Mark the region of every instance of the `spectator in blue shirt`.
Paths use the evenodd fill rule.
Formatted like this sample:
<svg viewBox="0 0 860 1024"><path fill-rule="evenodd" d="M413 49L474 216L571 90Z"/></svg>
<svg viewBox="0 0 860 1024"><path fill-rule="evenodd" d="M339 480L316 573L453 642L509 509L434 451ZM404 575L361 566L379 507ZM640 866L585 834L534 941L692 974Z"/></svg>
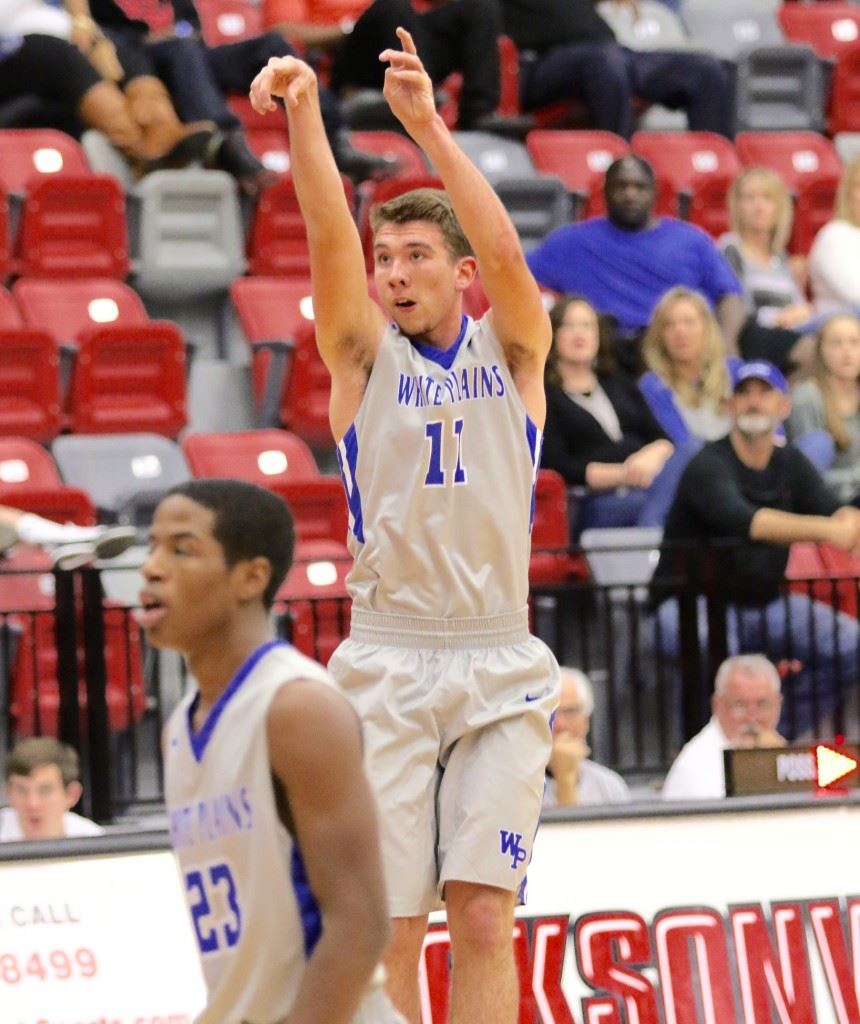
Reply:
<svg viewBox="0 0 860 1024"><path fill-rule="evenodd" d="M638 156L628 155L617 160L607 169L604 187L608 215L559 228L528 254L528 263L540 285L552 291L583 294L603 313L614 315L618 325L618 357L623 368L636 372L639 367L639 341L661 296L673 286L682 285L704 294L715 310L729 354L737 354L737 336L746 317L741 284L711 238L699 228L673 218L654 216L655 176L649 164Z"/></svg>

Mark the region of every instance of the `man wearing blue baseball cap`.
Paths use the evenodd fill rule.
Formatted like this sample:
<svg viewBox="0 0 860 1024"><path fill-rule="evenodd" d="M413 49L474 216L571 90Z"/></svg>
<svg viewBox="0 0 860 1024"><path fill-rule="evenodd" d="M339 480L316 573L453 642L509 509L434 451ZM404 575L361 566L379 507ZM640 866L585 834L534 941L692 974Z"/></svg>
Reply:
<svg viewBox="0 0 860 1024"><path fill-rule="evenodd" d="M740 363L733 372L730 406L732 426L728 437L704 446L686 467L667 518L660 560L653 576L651 592L659 622L656 641L663 654L679 655L679 595L698 594L698 641L703 651L707 643L707 623L719 621L714 609L726 608L726 653L765 653L772 661L800 662L800 670L786 681L781 732L792 738L814 726L826 713L837 710L860 677L857 620L802 593L788 592L784 579L790 544L801 541L828 542L844 550L860 552L860 509L842 506L804 454L792 445L778 446L775 434L790 410L787 381L777 367L761 359Z"/></svg>

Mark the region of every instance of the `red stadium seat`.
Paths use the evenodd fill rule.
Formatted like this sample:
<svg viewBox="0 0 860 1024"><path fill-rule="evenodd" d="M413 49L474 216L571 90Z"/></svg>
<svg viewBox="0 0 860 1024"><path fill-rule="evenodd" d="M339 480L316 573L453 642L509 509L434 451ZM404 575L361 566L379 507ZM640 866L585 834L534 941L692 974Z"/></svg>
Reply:
<svg viewBox="0 0 860 1024"><path fill-rule="evenodd" d="M345 494L341 481L333 476L321 476L315 479L287 480L268 484L269 488L282 497L292 510L296 526L296 533L299 543L307 548L307 542L326 541L340 546L339 557L350 558L345 542L348 529L348 515Z"/></svg>
<svg viewBox="0 0 860 1024"><path fill-rule="evenodd" d="M239 119L246 130L271 130L278 120L270 113L259 114L253 109L248 94L228 94L227 99L228 106Z"/></svg>
<svg viewBox="0 0 860 1024"><path fill-rule="evenodd" d="M587 575L582 559L571 555L570 550L567 488L561 475L551 470L539 470L535 490L535 504L531 543L531 555L529 567L529 580L532 585L542 585L560 583L573 577L581 577Z"/></svg>
<svg viewBox="0 0 860 1024"><path fill-rule="evenodd" d="M790 590L805 594L856 617L858 613L857 579L860 574L860 559L829 544L808 542L791 544L786 574Z"/></svg>
<svg viewBox="0 0 860 1024"><path fill-rule="evenodd" d="M0 330L0 434L18 434L36 441L49 441L58 434L61 428L61 404L59 370L59 350L53 337L47 332L26 328Z"/></svg>
<svg viewBox="0 0 860 1024"><path fill-rule="evenodd" d="M43 735L57 735L59 721L59 691L53 611L41 610L29 615L11 615L10 620L23 627L11 678L9 710L14 723L13 732L16 736ZM112 730L126 729L141 719L146 707L139 628L124 609L105 607L104 616L108 719ZM79 708L86 709L84 646L78 645Z"/></svg>
<svg viewBox="0 0 860 1024"><path fill-rule="evenodd" d="M76 175L85 175L91 173L83 148L74 138L64 132L51 129L0 129L0 182L7 192L23 194L34 178L51 176L60 173Z"/></svg>
<svg viewBox="0 0 860 1024"><path fill-rule="evenodd" d="M25 197L16 253L19 273L27 276L46 277L91 277L96 276L124 278L130 269L124 193L118 180L112 175L87 173L79 175L61 174L31 180Z"/></svg>
<svg viewBox="0 0 860 1024"><path fill-rule="evenodd" d="M57 280L19 279L13 287L13 295L27 325L51 332L59 340L72 341L83 332L96 326L118 323L126 325L142 325L150 321L141 297L130 286L120 281L108 278L93 278L80 280Z"/></svg>
<svg viewBox="0 0 860 1024"><path fill-rule="evenodd" d="M190 433L182 440L182 449L194 477L232 477L273 489L287 482L315 480L320 478L319 469L311 451L301 438L288 431L279 429L262 429L248 431L217 433Z"/></svg>
<svg viewBox="0 0 860 1024"><path fill-rule="evenodd" d="M0 484L6 491L18 487L23 489L63 487L63 481L56 464L50 453L37 442L18 436L0 436Z"/></svg>
<svg viewBox="0 0 860 1024"><path fill-rule="evenodd" d="M253 380L262 421L266 423L274 422L280 418L284 385L294 365L296 335L304 325L313 323L313 314L310 277L246 277L236 279L231 286L231 295L244 333L253 351Z"/></svg>
<svg viewBox="0 0 860 1024"><path fill-rule="evenodd" d="M807 253L818 230L832 218L835 195L842 171L842 164L832 142L816 132L793 132L741 132L736 136L735 145L742 164L746 166L764 166L777 170L795 197L795 221L790 247L793 252Z"/></svg>
<svg viewBox="0 0 860 1024"><path fill-rule="evenodd" d="M252 275L272 275L307 276L311 270L306 231L292 179L287 175L265 190L257 204L249 235L248 252L249 270ZM342 176L343 186L350 209L354 207L354 190L350 181Z"/></svg>
<svg viewBox="0 0 860 1024"><path fill-rule="evenodd" d="M199 0L196 6L199 14L204 39L208 46L217 46L242 40L260 34L263 30L262 6L246 0Z"/></svg>
<svg viewBox="0 0 860 1024"><path fill-rule="evenodd" d="M280 174L288 174L290 170L289 135L286 125L276 127L272 126L264 129L258 128L246 130L246 138L249 148L260 161L270 170Z"/></svg>
<svg viewBox="0 0 860 1024"><path fill-rule="evenodd" d="M782 4L777 13L782 30L789 41L810 44L821 57L837 59L849 48L860 42L860 12L855 4L847 2L833 2L829 0L818 0L814 3L791 2Z"/></svg>
<svg viewBox="0 0 860 1024"><path fill-rule="evenodd" d="M91 328L80 335L70 394L71 428L76 433L124 433L149 432L174 438L186 424L186 371L184 338L178 327L169 321L152 321L141 325L112 324Z"/></svg>
<svg viewBox="0 0 860 1024"><path fill-rule="evenodd" d="M294 563L276 597L276 608L285 609L291 615L293 643L302 652L326 664L337 646L349 631L349 600L344 580L351 567L351 561L334 559L323 549L319 549L319 557L312 557Z"/></svg>
<svg viewBox="0 0 860 1024"><path fill-rule="evenodd" d="M88 493L81 488L69 486L39 489L14 487L7 489L0 483L0 504L11 505L20 509L60 523L72 523L82 526L95 525L97 521L96 509Z"/></svg>
<svg viewBox="0 0 860 1024"><path fill-rule="evenodd" d="M840 56L833 75L829 116L829 129L832 134L840 132L860 132L860 42L845 50Z"/></svg>
<svg viewBox="0 0 860 1024"><path fill-rule="evenodd" d="M708 132L636 132L631 141L633 151L647 160L654 170L658 180L670 186L673 198L671 214L680 215L717 237L728 230L727 193L732 182L742 168L733 144L723 136Z"/></svg>
<svg viewBox="0 0 860 1024"><path fill-rule="evenodd" d="M629 144L621 137L606 131L575 131L536 129L528 133L526 144L530 156L537 170L543 173L556 175L563 180L569 192L579 198L580 204L579 214L583 217L592 217L604 214L603 183L606 169L616 159L630 152Z"/></svg>
<svg viewBox="0 0 860 1024"><path fill-rule="evenodd" d="M0 503L20 508L60 522L73 522L79 525L93 525L96 521L95 509L89 495L80 488L65 485L51 454L41 445L24 437L0 436Z"/></svg>

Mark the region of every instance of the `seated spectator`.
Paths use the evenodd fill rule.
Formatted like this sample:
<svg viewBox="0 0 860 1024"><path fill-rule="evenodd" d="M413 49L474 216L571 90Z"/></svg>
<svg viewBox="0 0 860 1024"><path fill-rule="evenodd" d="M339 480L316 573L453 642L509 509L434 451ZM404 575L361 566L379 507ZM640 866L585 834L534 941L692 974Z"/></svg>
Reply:
<svg viewBox="0 0 860 1024"><path fill-rule="evenodd" d="M0 809L0 841L25 841L59 839L65 837L102 835L103 828L70 810L79 801L82 793L78 755L72 747L51 737L21 739L8 755L4 771L7 807Z"/></svg>
<svg viewBox="0 0 860 1024"><path fill-rule="evenodd" d="M606 172L604 190L608 215L558 228L527 254L527 261L539 284L556 292L582 294L602 313L613 315L619 326L617 352L621 368L636 375L640 372L640 342L659 300L672 286L681 285L703 293L716 311L729 355L737 351L737 335L746 317L741 285L715 244L703 230L674 218L654 216L655 176L649 164L638 156L628 155L613 162Z"/></svg>
<svg viewBox="0 0 860 1024"><path fill-rule="evenodd" d="M587 742L590 720L594 706L592 686L587 676L577 669L562 667L561 672L561 688L559 702L553 721L553 744L549 762L543 808L630 802L631 795L626 783L619 774L587 758L590 752Z"/></svg>
<svg viewBox="0 0 860 1024"><path fill-rule="evenodd" d="M598 526L662 525L682 466L675 469L672 457L674 449L650 411L638 388L627 376L614 371L611 350L592 305L580 297L563 296L549 313L553 329L553 344L546 367L547 418L544 430L542 466L559 472L570 486L587 486L591 492L579 505L576 532Z"/></svg>
<svg viewBox="0 0 860 1024"><path fill-rule="evenodd" d="M330 75L332 87L343 95L362 89L383 90L385 66L378 61L378 54L390 46L400 47L394 30L400 25L411 31L423 63L435 85L441 84L455 70L463 76L458 99L458 130L468 130L493 126L500 95L500 70L496 44L502 25L497 0L435 0L421 4L405 0L263 0L265 22L305 48L318 48L331 55Z"/></svg>
<svg viewBox="0 0 860 1024"><path fill-rule="evenodd" d="M729 402L731 391L731 372L741 361L736 357L725 357L725 347L719 326L705 298L698 292L682 287L675 287L668 291L657 304L643 342L643 357L647 370L638 383L653 414L674 444L713 441L725 436L730 429Z"/></svg>
<svg viewBox="0 0 860 1024"><path fill-rule="evenodd" d="M783 724L790 723L793 737L814 726L818 716L841 708L844 694L860 680L858 620L803 593L785 591L784 580L789 546L796 541L826 541L850 552L860 551L860 510L841 505L804 454L793 445L776 446L775 430L790 411L787 382L778 369L766 361L745 362L736 370L730 407L732 424L729 436L706 445L687 465L666 521L660 558L650 587L659 620L658 651L676 659L680 654L679 573L686 594L704 594L706 590L726 606L726 642L729 653L763 652L773 660L796 659L802 664L791 682ZM702 597L698 603L699 646L703 651L707 644L707 610Z"/></svg>
<svg viewBox="0 0 860 1024"><path fill-rule="evenodd" d="M115 82L104 79L89 60L67 40L54 35L36 33L14 34L4 27L3 13L0 9L0 103L26 96L34 96L46 104L61 128L70 130L81 125L101 131L128 161L137 176L156 169L181 166L201 158L211 140L212 124L181 124L161 83L150 92L146 107L136 101L139 97L120 90Z"/></svg>
<svg viewBox="0 0 860 1024"><path fill-rule="evenodd" d="M813 377L792 388L792 408L787 423L789 438L801 445L812 435L824 435L829 441L827 468L823 469L824 478L843 504L857 504L860 493L860 319L848 313L836 315L827 320L817 333Z"/></svg>
<svg viewBox="0 0 860 1024"><path fill-rule="evenodd" d="M805 260L790 259L786 251L793 218L792 198L778 173L768 168L754 167L745 170L734 180L728 195L731 230L719 240L720 247L745 289L749 317L739 337L739 346L744 359L769 359L787 374L793 370L808 371L811 367L813 344L812 337L801 330L813 318L813 309L804 296L797 272L805 273Z"/></svg>
<svg viewBox="0 0 860 1024"><path fill-rule="evenodd" d="M119 526L104 526L84 527L69 523L61 524L13 507L0 505L0 555L17 543L48 548L52 551L54 564L63 568L70 569L97 559L108 559L117 557L135 543L136 533L133 527Z"/></svg>
<svg viewBox="0 0 860 1024"><path fill-rule="evenodd" d="M635 51L619 46L608 23L599 15L592 0L501 0L505 30L522 52L532 57L521 74L521 100L526 110L565 100L583 100L588 109L590 128L609 130L630 139L634 128L632 97L686 111L690 129L730 134L730 84L722 63L712 54L678 49Z"/></svg>
<svg viewBox="0 0 860 1024"><path fill-rule="evenodd" d="M777 731L782 701L780 676L774 664L761 654L731 656L721 664L717 672L711 704L712 716L709 722L697 735L687 742L670 768L661 792L663 799L712 799L726 796L723 751L730 748L783 747L786 741Z"/></svg>
<svg viewBox="0 0 860 1024"><path fill-rule="evenodd" d="M860 314L860 204L860 156L845 165L836 196L834 218L822 227L815 237L809 256L809 272L811 289L816 308L822 314L850 309Z"/></svg>
<svg viewBox="0 0 860 1024"><path fill-rule="evenodd" d="M190 120L207 119L219 127L209 151L208 165L219 167L233 175L245 191L253 195L276 178L249 149L242 124L226 103L225 94L232 92L246 94L257 71L272 57L280 57L293 52L281 33L272 32L220 46L207 47L200 34L200 20L193 0L170 0L159 5L143 4L136 0L88 0L93 18L115 45L130 89L141 81L164 80L180 115ZM395 166L391 160L352 148L345 130L336 98L326 89L320 97L327 133L340 170L358 179L391 172Z"/></svg>

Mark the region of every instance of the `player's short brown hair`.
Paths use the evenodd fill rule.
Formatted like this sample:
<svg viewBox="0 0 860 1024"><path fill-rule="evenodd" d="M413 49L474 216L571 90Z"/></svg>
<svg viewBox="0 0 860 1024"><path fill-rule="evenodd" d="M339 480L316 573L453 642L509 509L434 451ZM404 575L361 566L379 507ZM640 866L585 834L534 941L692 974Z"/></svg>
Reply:
<svg viewBox="0 0 860 1024"><path fill-rule="evenodd" d="M74 748L51 737L34 737L20 740L12 749L6 760L4 774L7 782L13 775L27 777L37 768L47 765L56 765L60 771L64 787L72 783L80 780L80 764L78 755Z"/></svg>
<svg viewBox="0 0 860 1024"><path fill-rule="evenodd" d="M385 202L373 206L370 211L370 223L374 234L385 223L403 224L412 221L422 221L438 225L454 260L474 256L473 250L458 221L449 197L443 190L429 188L419 188L401 194Z"/></svg>

